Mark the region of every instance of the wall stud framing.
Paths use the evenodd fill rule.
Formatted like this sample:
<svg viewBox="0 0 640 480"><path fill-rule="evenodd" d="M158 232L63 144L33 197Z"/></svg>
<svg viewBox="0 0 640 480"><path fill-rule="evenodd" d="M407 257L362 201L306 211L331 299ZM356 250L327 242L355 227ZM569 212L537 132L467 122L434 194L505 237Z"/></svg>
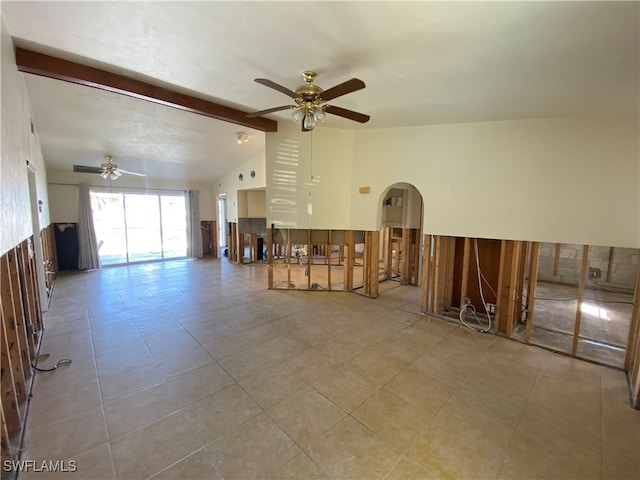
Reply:
<svg viewBox="0 0 640 480"><path fill-rule="evenodd" d="M575 319L573 341L572 346L572 355L575 356L577 351L582 312L582 304L584 296L584 292L588 271L588 258L589 246L584 244L583 249L582 265L577 300L576 317Z"/></svg>
<svg viewBox="0 0 640 480"><path fill-rule="evenodd" d="M21 366L20 356L18 355L15 340L9 338L6 319L0 309L0 319L2 322L2 327L0 331L0 345L2 350L0 359L2 373L1 377L2 401L2 407L4 419L9 433L14 434L20 430L21 421L19 407L20 402L25 398L26 391L22 371L17 371Z"/></svg>
<svg viewBox="0 0 640 480"><path fill-rule="evenodd" d="M13 305L12 309L5 310L5 315L8 319L10 328L9 330L15 332L16 340L19 349L25 381L30 377L30 359L34 351L33 340L29 344L26 331L24 312L21 295L21 283L18 275L17 262L17 247L5 254L6 266L9 278L6 284L3 280L3 306L5 303L7 292L11 299L7 305Z"/></svg>
<svg viewBox="0 0 640 480"><path fill-rule="evenodd" d="M431 248L432 236L425 233L424 238L423 264L422 273L421 308L421 313L431 313L431 299L430 292L432 287L431 282L432 273Z"/></svg>
<svg viewBox="0 0 640 480"><path fill-rule="evenodd" d="M525 331L525 342L529 343L531 339L533 325L534 321L535 301L535 296L537 283L539 264L540 242L533 242L531 250L529 269L529 280L527 294L527 317Z"/></svg>
<svg viewBox="0 0 640 480"><path fill-rule="evenodd" d="M273 225L269 228L267 228L267 256L268 274L267 272L268 278L268 288L273 290L273 267L274 269L273 260L273 251L274 247L273 242Z"/></svg>
<svg viewBox="0 0 640 480"><path fill-rule="evenodd" d="M463 259L463 263L460 300L459 304L461 308L464 303L464 298L467 296L468 280L470 261L471 239L467 237L464 238Z"/></svg>

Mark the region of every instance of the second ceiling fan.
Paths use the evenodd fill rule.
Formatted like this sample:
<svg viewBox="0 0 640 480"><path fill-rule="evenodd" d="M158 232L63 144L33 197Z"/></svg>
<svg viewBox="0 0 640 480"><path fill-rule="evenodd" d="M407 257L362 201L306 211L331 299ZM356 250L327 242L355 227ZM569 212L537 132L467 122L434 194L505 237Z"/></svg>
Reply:
<svg viewBox="0 0 640 480"><path fill-rule="evenodd" d="M327 102L343 95L365 88L364 82L356 78L351 79L326 90L313 83L317 75L314 71L306 71L302 73L306 84L298 86L295 90L291 90L270 80L262 78L255 79L256 82L276 90L292 98L296 104L276 107L247 114L248 117L254 117L289 109L295 109L292 115L293 120L301 125L303 131L311 131L319 123L323 121L326 113L340 116L361 123L369 122L370 116L357 112L328 104Z"/></svg>

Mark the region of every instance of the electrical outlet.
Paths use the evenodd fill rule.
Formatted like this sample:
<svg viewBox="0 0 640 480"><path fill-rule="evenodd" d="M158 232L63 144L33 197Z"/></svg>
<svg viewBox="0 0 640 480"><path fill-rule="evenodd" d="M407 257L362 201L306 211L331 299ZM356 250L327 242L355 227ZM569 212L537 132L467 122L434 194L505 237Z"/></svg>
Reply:
<svg viewBox="0 0 640 480"><path fill-rule="evenodd" d="M487 306L488 310L490 314L494 314L495 312L496 305L492 303L488 303Z"/></svg>

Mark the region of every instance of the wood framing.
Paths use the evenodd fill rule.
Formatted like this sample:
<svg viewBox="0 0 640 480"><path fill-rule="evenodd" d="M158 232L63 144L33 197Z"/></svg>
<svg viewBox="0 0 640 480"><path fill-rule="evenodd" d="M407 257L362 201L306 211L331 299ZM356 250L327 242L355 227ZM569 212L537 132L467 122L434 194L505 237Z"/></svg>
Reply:
<svg viewBox="0 0 640 480"><path fill-rule="evenodd" d="M27 239L0 257L0 366L2 372L0 376L0 404L2 412L2 451L3 459L10 459L19 446L10 443L24 427L26 405L29 385L32 378L31 359L34 355L34 340L42 330L42 312L40 307L35 256L30 254L31 239Z"/></svg>
<svg viewBox="0 0 640 480"><path fill-rule="evenodd" d="M638 267L634 297L634 303L630 325L627 349L624 364L625 369L631 373L633 373L635 368L640 364L640 267ZM632 376L632 382L634 377Z"/></svg>
<svg viewBox="0 0 640 480"><path fill-rule="evenodd" d="M402 236L400 252L401 256L400 277L400 285L406 285L410 283L411 263L411 229L403 228L402 231Z"/></svg>
<svg viewBox="0 0 640 480"><path fill-rule="evenodd" d="M162 87L100 69L21 48L16 48L16 63L19 71L64 81L101 90L124 95L139 99L228 122L266 132L277 132L277 122L263 117L249 118L246 112Z"/></svg>
<svg viewBox="0 0 640 480"><path fill-rule="evenodd" d="M267 262L268 268L268 288L273 290L273 252L274 248L273 241L273 225L267 229Z"/></svg>
<svg viewBox="0 0 640 480"><path fill-rule="evenodd" d="M560 243L556 243L554 249L554 256L553 275L557 277L558 273L560 256L560 251L562 244Z"/></svg>
<svg viewBox="0 0 640 480"><path fill-rule="evenodd" d="M0 331L1 365L2 372L1 379L1 391L3 414L9 434L16 434L20 429L21 421L19 407L20 402L25 399L26 390L22 371L17 370L22 368L20 357L17 351L17 346L14 338L9 339L7 321L1 309L0 312L0 318L2 321L2 327Z"/></svg>
<svg viewBox="0 0 640 480"><path fill-rule="evenodd" d="M422 277L421 302L421 313L431 313L431 298L430 293L432 286L432 271L431 248L432 236L428 234L424 234L424 241Z"/></svg>
<svg viewBox="0 0 640 480"><path fill-rule="evenodd" d="M35 351L32 337L30 342L27 336L25 321L24 307L22 295L22 284L20 281L17 264L18 246L6 254L7 268L9 275L9 281L6 287L10 293L13 305L13 323L15 323L15 330L20 353L25 374L25 379L31 376L27 367Z"/></svg>
<svg viewBox="0 0 640 480"><path fill-rule="evenodd" d="M520 313L516 311L517 297L518 270L520 254L523 242L517 241L503 240L501 248L500 266L495 319L495 331L503 333L508 336L511 336L513 325Z"/></svg>
<svg viewBox="0 0 640 480"><path fill-rule="evenodd" d="M353 289L354 277L353 272L355 260L355 232L349 229L345 234L344 248L345 252L344 271L344 289L351 292Z"/></svg>
<svg viewBox="0 0 640 480"><path fill-rule="evenodd" d="M535 302L535 298L539 265L540 242L533 242L531 250L529 270L529 280L527 292L527 315L525 331L525 342L529 343L531 338L534 321Z"/></svg>
<svg viewBox="0 0 640 480"><path fill-rule="evenodd" d="M578 346L582 312L582 304L588 271L588 258L589 246L584 244L583 249L581 269L581 273L577 297L577 302L576 317L574 327L574 332L572 346L572 355L576 355Z"/></svg>
<svg viewBox="0 0 640 480"><path fill-rule="evenodd" d="M462 262L463 264L462 275L461 288L461 292L459 302L459 306L462 307L464 303L464 299L467 295L468 281L469 269L470 261L471 239L467 237L464 239L463 258Z"/></svg>

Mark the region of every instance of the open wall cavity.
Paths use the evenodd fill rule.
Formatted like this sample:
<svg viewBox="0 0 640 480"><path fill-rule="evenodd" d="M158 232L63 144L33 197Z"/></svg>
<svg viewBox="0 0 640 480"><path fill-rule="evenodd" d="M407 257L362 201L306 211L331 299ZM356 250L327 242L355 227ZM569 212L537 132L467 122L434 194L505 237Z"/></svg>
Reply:
<svg viewBox="0 0 640 480"><path fill-rule="evenodd" d="M425 235L422 312L450 315L478 330L496 333L527 343L538 345L573 356L621 368L629 368L637 345L637 315L633 310L638 308L638 282L640 250L595 246L449 237Z"/></svg>

